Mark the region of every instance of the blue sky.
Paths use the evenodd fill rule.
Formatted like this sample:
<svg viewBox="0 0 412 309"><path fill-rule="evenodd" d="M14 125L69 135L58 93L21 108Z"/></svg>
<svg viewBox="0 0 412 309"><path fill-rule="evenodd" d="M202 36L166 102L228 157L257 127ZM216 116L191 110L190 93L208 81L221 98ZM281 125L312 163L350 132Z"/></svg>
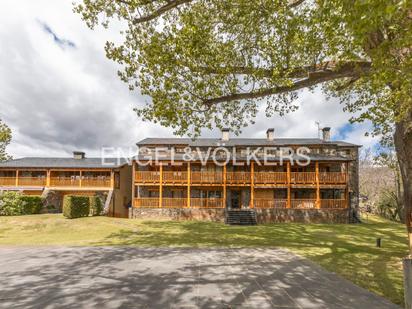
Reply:
<svg viewBox="0 0 412 309"><path fill-rule="evenodd" d="M8 150L14 157L31 156L67 156L74 150L85 150L89 156L99 155L101 146L129 148L134 146L137 141L146 137L172 136L172 130L153 123L144 123L133 113L133 108L145 104L147 100L138 91L130 92L126 84L120 81L117 75L118 65L105 58L104 45L107 40L116 41L120 40L119 32L121 25L115 24L108 30L102 29L90 30L72 11L72 0L27 0L23 1L3 0L0 15L0 40L7 44L0 44L0 116L13 130L13 140ZM254 125L243 129L241 137L264 137L267 128L274 127L276 137L317 137L316 120L323 126L332 126L332 139L340 139L370 147L377 143L377 138L367 137L363 134L369 129L368 124L348 124L351 115L342 111L342 107L336 99L326 100L320 89L313 92L303 91L296 102L300 107L297 112L281 117L266 118L263 105ZM220 137L220 133L217 129L203 132L204 137Z"/></svg>

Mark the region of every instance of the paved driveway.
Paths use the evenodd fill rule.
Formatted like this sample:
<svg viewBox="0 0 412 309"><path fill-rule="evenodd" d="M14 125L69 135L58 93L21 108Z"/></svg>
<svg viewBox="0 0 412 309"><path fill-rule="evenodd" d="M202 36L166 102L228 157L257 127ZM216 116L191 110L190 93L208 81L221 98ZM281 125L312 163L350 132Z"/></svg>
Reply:
<svg viewBox="0 0 412 309"><path fill-rule="evenodd" d="M115 247L105 248L69 247L37 248L0 248L0 308L7 308L195 308L343 308L380 309L399 308L382 298L354 285L306 260L280 249L151 249Z"/></svg>

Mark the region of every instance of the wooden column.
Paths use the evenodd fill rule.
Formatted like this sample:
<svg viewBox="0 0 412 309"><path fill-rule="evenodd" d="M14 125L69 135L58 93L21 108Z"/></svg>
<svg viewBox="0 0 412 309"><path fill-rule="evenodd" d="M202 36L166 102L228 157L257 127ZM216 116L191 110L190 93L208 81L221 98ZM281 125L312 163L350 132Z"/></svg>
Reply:
<svg viewBox="0 0 412 309"><path fill-rule="evenodd" d="M190 162L188 162L187 165L187 207L191 208L191 169Z"/></svg>
<svg viewBox="0 0 412 309"><path fill-rule="evenodd" d="M46 178L47 176L46 181L46 187L50 187L50 180L51 172L52 171L48 170L46 172Z"/></svg>
<svg viewBox="0 0 412 309"><path fill-rule="evenodd" d="M82 170L80 170L79 186L80 187L82 187Z"/></svg>
<svg viewBox="0 0 412 309"><path fill-rule="evenodd" d="M16 175L15 184L16 188L18 186L19 174L19 170L16 170Z"/></svg>
<svg viewBox="0 0 412 309"><path fill-rule="evenodd" d="M163 196L162 198L163 192L163 166L161 162L160 164L160 168L159 185L159 207L162 208L162 200Z"/></svg>
<svg viewBox="0 0 412 309"><path fill-rule="evenodd" d="M287 208L291 208L291 168L291 164L289 160L287 163Z"/></svg>
<svg viewBox="0 0 412 309"><path fill-rule="evenodd" d="M226 163L223 167L223 205L225 209L226 207L227 191L226 185L227 169L227 165Z"/></svg>
<svg viewBox="0 0 412 309"><path fill-rule="evenodd" d="M321 206L320 195L320 187L319 170L319 161L315 162L315 170L316 188L316 208L318 208L318 210Z"/></svg>
<svg viewBox="0 0 412 309"><path fill-rule="evenodd" d="M250 171L250 175L251 179L250 178L251 186L251 191L250 204L250 208L254 208L254 163L255 162L251 161Z"/></svg>
<svg viewBox="0 0 412 309"><path fill-rule="evenodd" d="M110 173L110 186L113 190L114 188L114 173L113 169Z"/></svg>

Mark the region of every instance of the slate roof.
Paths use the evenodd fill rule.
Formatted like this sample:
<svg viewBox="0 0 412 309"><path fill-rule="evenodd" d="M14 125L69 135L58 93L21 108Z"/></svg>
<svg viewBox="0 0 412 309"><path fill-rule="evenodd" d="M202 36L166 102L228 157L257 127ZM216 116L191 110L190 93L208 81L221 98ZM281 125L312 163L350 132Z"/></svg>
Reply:
<svg viewBox="0 0 412 309"><path fill-rule="evenodd" d="M103 163L101 158L86 158L82 159L66 158L52 158L30 157L26 157L24 158L16 159L3 162L0 162L0 168L116 168L126 164L126 160L122 159L119 160L115 158L106 158ZM108 162L111 165L107 165Z"/></svg>
<svg viewBox="0 0 412 309"><path fill-rule="evenodd" d="M353 161L353 159L349 157L337 156L339 155L333 156L329 156L323 155L313 154L308 156L311 161L334 161L332 162L339 161L344 162L349 161ZM134 157L134 159L144 162L150 159L152 157L149 155L139 155ZM174 161L186 161L184 155L184 154L177 153L173 157ZM162 155L158 157L158 161L169 161L172 159L170 155ZM291 157L293 161L300 160L304 162L305 158L295 154ZM268 157L267 160L269 162L276 162L280 161L280 157ZM249 159L245 156L237 155L236 158L237 161L246 161ZM218 161L225 161L226 158L222 156L217 156L216 159ZM197 154L192 154L195 162L201 159L195 155ZM264 161L263 157L262 157L257 156L257 158L263 165ZM151 160L155 160L154 154ZM288 161L284 157L283 161ZM212 161L212 157L208 161ZM250 161L254 158L249 158ZM205 158L202 159L204 162ZM231 160L233 159L231 155Z"/></svg>
<svg viewBox="0 0 412 309"><path fill-rule="evenodd" d="M219 138L200 138L193 140L189 138L146 138L137 143L138 146L159 145L186 145L194 147L209 147L218 146L223 144L230 147L235 146L277 146L300 145L334 145L346 147L360 147L362 146L342 141L324 141L323 139L315 138L276 138L272 141L269 141L265 138L231 138L227 141L223 141Z"/></svg>

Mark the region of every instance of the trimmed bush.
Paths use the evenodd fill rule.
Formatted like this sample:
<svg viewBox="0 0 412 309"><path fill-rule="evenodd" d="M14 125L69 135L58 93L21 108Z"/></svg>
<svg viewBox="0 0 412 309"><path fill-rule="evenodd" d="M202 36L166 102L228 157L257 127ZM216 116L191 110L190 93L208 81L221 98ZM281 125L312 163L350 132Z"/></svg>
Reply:
<svg viewBox="0 0 412 309"><path fill-rule="evenodd" d="M42 198L39 196L22 196L20 197L23 202L22 213L23 215L38 214L40 213L43 207Z"/></svg>
<svg viewBox="0 0 412 309"><path fill-rule="evenodd" d="M68 195L64 197L63 204L63 214L65 217L70 219L84 217L89 216L90 210L90 200L88 196L80 196Z"/></svg>
<svg viewBox="0 0 412 309"><path fill-rule="evenodd" d="M12 191L8 191L0 195L0 215L2 216L6 216L21 215L23 212L24 203L22 199L22 197L23 197L21 193Z"/></svg>
<svg viewBox="0 0 412 309"><path fill-rule="evenodd" d="M103 203L102 199L98 196L92 196L88 199L90 199L90 214L93 216L98 216L102 214L103 210Z"/></svg>

